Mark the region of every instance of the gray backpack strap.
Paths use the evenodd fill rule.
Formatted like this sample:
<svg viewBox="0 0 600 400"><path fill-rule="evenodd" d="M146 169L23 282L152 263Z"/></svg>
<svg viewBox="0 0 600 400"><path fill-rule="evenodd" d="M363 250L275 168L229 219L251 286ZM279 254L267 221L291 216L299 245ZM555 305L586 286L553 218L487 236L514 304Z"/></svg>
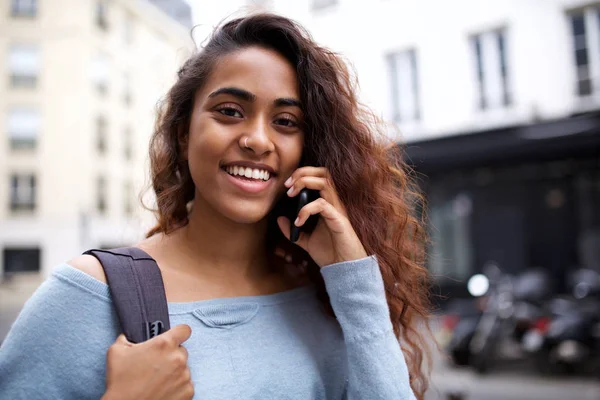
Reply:
<svg viewBox="0 0 600 400"><path fill-rule="evenodd" d="M123 332L129 341L133 343L140 343L158 335L170 329L168 309L164 286L161 273L155 260L149 255L140 249L131 247L107 250L92 249L87 251L83 254L93 255L102 264L110 289L111 295Z"/></svg>

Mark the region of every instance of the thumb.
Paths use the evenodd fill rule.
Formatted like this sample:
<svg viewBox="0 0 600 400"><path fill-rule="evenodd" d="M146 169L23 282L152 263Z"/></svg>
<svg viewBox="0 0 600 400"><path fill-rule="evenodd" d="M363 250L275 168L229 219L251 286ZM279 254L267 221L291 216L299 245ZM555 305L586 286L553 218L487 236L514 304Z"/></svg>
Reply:
<svg viewBox="0 0 600 400"><path fill-rule="evenodd" d="M129 342L125 335L124 334L120 334L116 340L115 343L117 343L126 347L130 347L133 346L133 343Z"/></svg>
<svg viewBox="0 0 600 400"><path fill-rule="evenodd" d="M190 326L184 324L180 324L172 328L162 335L168 335L179 345L180 345L190 338L192 332Z"/></svg>

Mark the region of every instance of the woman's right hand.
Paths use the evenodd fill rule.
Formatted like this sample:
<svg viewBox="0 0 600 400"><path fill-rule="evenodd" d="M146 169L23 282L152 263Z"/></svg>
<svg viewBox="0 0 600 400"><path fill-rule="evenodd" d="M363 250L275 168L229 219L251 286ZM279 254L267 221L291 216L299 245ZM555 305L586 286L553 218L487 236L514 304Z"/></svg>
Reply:
<svg viewBox="0 0 600 400"><path fill-rule="evenodd" d="M187 363L188 356L187 351L181 344L191 336L191 328L186 325L178 325L164 333L147 341L137 344L130 343L124 335L120 335L107 351L106 391L101 400L120 400L143 399L153 400L174 399L192 399L194 395L194 390L189 369Z"/></svg>

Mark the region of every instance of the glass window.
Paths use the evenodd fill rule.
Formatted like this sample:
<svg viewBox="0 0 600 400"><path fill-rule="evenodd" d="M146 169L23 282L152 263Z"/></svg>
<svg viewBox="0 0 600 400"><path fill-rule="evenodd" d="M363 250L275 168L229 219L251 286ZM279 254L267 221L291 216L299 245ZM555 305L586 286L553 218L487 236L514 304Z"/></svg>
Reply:
<svg viewBox="0 0 600 400"><path fill-rule="evenodd" d="M430 233L432 246L429 264L430 271L438 282L449 280L466 280L473 272L473 262L471 228L472 201L470 196L466 194L460 194L451 198L432 198L432 203L430 207Z"/></svg>
<svg viewBox="0 0 600 400"><path fill-rule="evenodd" d="M129 45L133 43L134 20L133 16L129 13L128 12L125 16L123 23L123 40L126 45Z"/></svg>
<svg viewBox="0 0 600 400"><path fill-rule="evenodd" d="M473 36L471 40L471 44L473 55L475 62L475 68L478 85L478 96L477 100L478 108L482 110L493 108L497 108L510 105L512 101L510 94L509 73L507 54L507 43L505 30L495 30Z"/></svg>
<svg viewBox="0 0 600 400"><path fill-rule="evenodd" d="M101 116L96 119L96 146L97 150L100 154L104 154L107 149L107 120Z"/></svg>
<svg viewBox="0 0 600 400"><path fill-rule="evenodd" d="M577 96L583 97L592 95L600 89L600 81L596 78L600 76L593 72L600 70L600 7L587 7L585 9L571 13L568 16L571 27L573 54L573 61L575 65L575 92Z"/></svg>
<svg viewBox="0 0 600 400"><path fill-rule="evenodd" d="M392 118L397 122L401 122L412 121L420 119L419 95L419 91L417 69L417 57L415 49L389 54L387 57L388 69L391 79Z"/></svg>
<svg viewBox="0 0 600 400"><path fill-rule="evenodd" d="M338 1L336 0L312 0L312 6L313 10L318 10L326 8L334 5L338 3Z"/></svg>
<svg viewBox="0 0 600 400"><path fill-rule="evenodd" d="M32 248L6 248L3 250L4 270L4 275L10 275L21 272L39 272L41 264L41 250L37 246Z"/></svg>
<svg viewBox="0 0 600 400"><path fill-rule="evenodd" d="M131 182L127 180L124 184L123 190L124 198L124 211L125 215L130 216L133 214L134 205L133 204L133 186Z"/></svg>
<svg viewBox="0 0 600 400"><path fill-rule="evenodd" d="M36 109L23 107L9 109L8 118L8 136L10 143L10 147L13 149L31 149L36 147L40 128L40 117L39 113Z"/></svg>
<svg viewBox="0 0 600 400"><path fill-rule="evenodd" d="M98 212L102 214L106 212L107 206L107 183L105 177L100 177L97 179L96 198L96 207Z"/></svg>
<svg viewBox="0 0 600 400"><path fill-rule="evenodd" d="M124 156L126 160L131 160L133 156L133 136L131 128L127 127L124 131L124 147L123 145L124 152Z"/></svg>
<svg viewBox="0 0 600 400"><path fill-rule="evenodd" d="M10 207L12 211L21 210L34 210L36 201L36 180L34 174L14 174L11 176L10 197Z"/></svg>
<svg viewBox="0 0 600 400"><path fill-rule="evenodd" d="M108 12L108 5L106 0L96 0L96 6L95 15L96 25L103 30L108 30L108 20L107 16Z"/></svg>
<svg viewBox="0 0 600 400"><path fill-rule="evenodd" d="M8 60L10 80L12 87L19 87L32 88L36 86L40 68L40 58L39 49L37 46L27 45L14 45L10 47Z"/></svg>
<svg viewBox="0 0 600 400"><path fill-rule="evenodd" d="M132 104L132 100L131 77L129 73L125 72L123 75L123 101L126 106L130 106Z"/></svg>
<svg viewBox="0 0 600 400"><path fill-rule="evenodd" d="M37 0L11 0L11 15L14 17L35 17L37 14Z"/></svg>
<svg viewBox="0 0 600 400"><path fill-rule="evenodd" d="M99 54L92 60L91 69L91 76L93 84L96 86L98 93L102 94L106 94L108 90L109 78L109 62L107 57L103 54Z"/></svg>

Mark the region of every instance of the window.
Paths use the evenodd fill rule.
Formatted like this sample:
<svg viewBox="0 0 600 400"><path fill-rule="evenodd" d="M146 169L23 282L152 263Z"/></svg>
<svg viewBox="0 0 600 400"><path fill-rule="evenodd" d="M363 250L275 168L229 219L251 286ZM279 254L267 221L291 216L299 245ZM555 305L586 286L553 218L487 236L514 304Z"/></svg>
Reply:
<svg viewBox="0 0 600 400"><path fill-rule="evenodd" d="M3 251L4 271L4 275L10 275L21 272L40 272L41 251L39 247L32 247L30 248L5 248Z"/></svg>
<svg viewBox="0 0 600 400"><path fill-rule="evenodd" d="M107 120L101 116L96 119L96 146L98 153L103 154L107 151Z"/></svg>
<svg viewBox="0 0 600 400"><path fill-rule="evenodd" d="M106 0L97 0L96 3L96 16L95 14L96 25L103 30L107 30L108 28L107 10L108 6Z"/></svg>
<svg viewBox="0 0 600 400"><path fill-rule="evenodd" d="M126 106L130 106L132 102L131 83L131 78L130 74L126 72L123 76L123 101Z"/></svg>
<svg viewBox="0 0 600 400"><path fill-rule="evenodd" d="M581 11L570 14L570 19L573 41L574 60L576 69L576 80L575 91L578 96L587 96L592 94L596 91L600 91L600 58L600 7L591 7Z"/></svg>
<svg viewBox="0 0 600 400"><path fill-rule="evenodd" d="M12 45L9 51L9 68L10 82L12 87L32 88L36 86L40 67L40 61L39 50L37 46L25 45Z"/></svg>
<svg viewBox="0 0 600 400"><path fill-rule="evenodd" d="M126 216L132 216L134 207L133 202L133 186L131 182L127 180L124 184L123 190L124 200L124 212Z"/></svg>
<svg viewBox="0 0 600 400"><path fill-rule="evenodd" d="M35 209L36 201L36 177L32 174L13 174L10 178L10 209L13 211L17 211L22 210L31 211Z"/></svg>
<svg viewBox="0 0 600 400"><path fill-rule="evenodd" d="M318 10L326 8L334 5L338 3L338 1L336 0L312 0L312 6L313 10Z"/></svg>
<svg viewBox="0 0 600 400"><path fill-rule="evenodd" d="M133 137L131 128L127 127L124 131L124 156L127 161L131 160L133 155Z"/></svg>
<svg viewBox="0 0 600 400"><path fill-rule="evenodd" d="M430 211L430 225L432 241L432 247L430 251L429 268L431 273L439 283L448 280L466 280L473 273L474 261L471 226L472 200L468 194L462 193L450 198L444 194L432 193Z"/></svg>
<svg viewBox="0 0 600 400"><path fill-rule="evenodd" d="M109 75L109 62L107 57L103 54L99 54L92 60L91 69L91 77L96 89L99 93L103 95L107 93L108 89Z"/></svg>
<svg viewBox="0 0 600 400"><path fill-rule="evenodd" d="M478 108L482 110L506 107L512 103L509 81L510 77L508 72L507 59L507 43L505 30L496 30L473 36L471 40L472 49L475 61L475 67L478 85L478 98L477 100Z"/></svg>
<svg viewBox="0 0 600 400"><path fill-rule="evenodd" d="M125 44L130 46L133 42L134 18L131 14L132 13L127 13L124 19L123 24L123 39Z"/></svg>
<svg viewBox="0 0 600 400"><path fill-rule="evenodd" d="M37 0L11 0L11 13L12 17L35 17L37 14Z"/></svg>
<svg viewBox="0 0 600 400"><path fill-rule="evenodd" d="M10 143L10 147L15 150L20 149L32 149L36 147L40 126L40 116L38 111L32 108L20 107L9 109L8 116L8 135Z"/></svg>
<svg viewBox="0 0 600 400"><path fill-rule="evenodd" d="M267 10L271 8L272 8L272 0L248 0L248 5L257 7L258 8Z"/></svg>
<svg viewBox="0 0 600 400"><path fill-rule="evenodd" d="M97 187L96 188L97 193L96 194L96 207L98 212L102 214L106 213L107 205L107 185L105 177L99 177L96 183Z"/></svg>
<svg viewBox="0 0 600 400"><path fill-rule="evenodd" d="M392 116L395 122L400 122L420 120L419 93L417 66L417 57L415 49L389 54L387 57L388 68L391 79L391 92Z"/></svg>

